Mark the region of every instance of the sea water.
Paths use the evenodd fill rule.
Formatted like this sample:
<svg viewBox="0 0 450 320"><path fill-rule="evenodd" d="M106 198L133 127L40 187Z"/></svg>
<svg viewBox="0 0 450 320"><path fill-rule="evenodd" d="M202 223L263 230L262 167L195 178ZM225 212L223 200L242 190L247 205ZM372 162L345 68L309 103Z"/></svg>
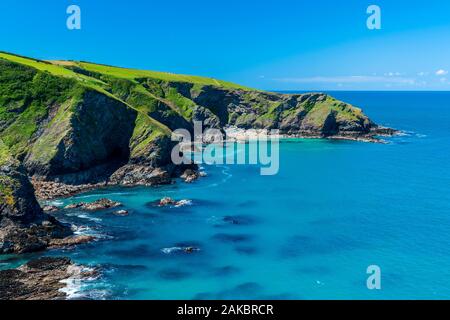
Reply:
<svg viewBox="0 0 450 320"><path fill-rule="evenodd" d="M412 92L332 92L334 97L361 107L375 122L402 130L402 135L387 139L388 144L306 139L284 140L280 143L280 172L273 176L261 176L258 165L203 165L207 176L191 184L180 182L172 185L153 188L118 188L99 190L55 202L61 206L75 202L90 202L104 197L121 202L130 215L118 217L111 212L60 211L56 215L59 219L75 224L79 234L92 234L98 236L98 241L71 249L51 251L23 256L5 256L0 259L0 269L10 268L42 255L69 256L76 262L100 270L100 276L89 281L68 282L71 298L111 299L416 299L450 299L450 93ZM381 290L369 290L365 282L369 276L366 271L371 264L381 268ZM190 200L185 206L160 208L153 202L167 196L180 200ZM181 249L188 246L200 249L189 254Z"/></svg>

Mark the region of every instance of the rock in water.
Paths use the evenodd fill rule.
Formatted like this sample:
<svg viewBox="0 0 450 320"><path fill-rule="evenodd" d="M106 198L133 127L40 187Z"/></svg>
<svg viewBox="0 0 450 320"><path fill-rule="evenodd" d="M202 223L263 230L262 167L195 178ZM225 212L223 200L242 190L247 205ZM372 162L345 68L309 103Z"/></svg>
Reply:
<svg viewBox="0 0 450 320"><path fill-rule="evenodd" d="M200 175L197 171L190 169L186 169L182 175L181 174L181 178L185 180L186 183L191 183L196 180L200 177Z"/></svg>
<svg viewBox="0 0 450 320"><path fill-rule="evenodd" d="M85 203L83 202L71 204L66 206L65 209L79 209L91 211L96 211L110 209L118 207L122 205L120 202L118 202L108 199L104 198L98 200L91 203Z"/></svg>
<svg viewBox="0 0 450 320"><path fill-rule="evenodd" d="M0 300L60 300L68 297L61 289L65 288L64 280L73 279L81 280L86 278L95 276L97 272L93 270L84 268L76 265L68 258L60 258L46 257L31 261L17 269L12 269L0 271Z"/></svg>
<svg viewBox="0 0 450 320"><path fill-rule="evenodd" d="M61 239L50 239L48 247L53 248L69 247L82 244L88 243L93 241L96 239L94 236L84 235L78 235L76 236L72 236Z"/></svg>
<svg viewBox="0 0 450 320"><path fill-rule="evenodd" d="M44 212L54 212L59 210L59 208L55 206L49 205L50 206L45 206L42 208Z"/></svg>
<svg viewBox="0 0 450 320"><path fill-rule="evenodd" d="M163 206L174 205L177 203L176 201L169 197L166 197L162 198L159 202L158 206L163 207Z"/></svg>
<svg viewBox="0 0 450 320"><path fill-rule="evenodd" d="M51 240L64 238L72 234L71 228L61 223L51 216L43 212L35 197L33 188L28 178L22 165L10 155L8 150L0 139L0 253L20 253L31 252L45 249Z"/></svg>
<svg viewBox="0 0 450 320"><path fill-rule="evenodd" d="M94 202L83 205L82 208L86 210L93 211L109 209L118 207L122 205L121 203L108 199L103 198Z"/></svg>
<svg viewBox="0 0 450 320"><path fill-rule="evenodd" d="M178 201L173 199L169 197L165 197L158 201L156 201L156 205L159 207L173 206L174 207L181 207L193 204L191 200L180 200Z"/></svg>
<svg viewBox="0 0 450 320"><path fill-rule="evenodd" d="M119 211L114 212L115 215L120 216L128 216L129 212L126 210L117 210Z"/></svg>
<svg viewBox="0 0 450 320"><path fill-rule="evenodd" d="M73 209L82 208L87 204L83 202L78 203L70 204L64 207L64 209Z"/></svg>

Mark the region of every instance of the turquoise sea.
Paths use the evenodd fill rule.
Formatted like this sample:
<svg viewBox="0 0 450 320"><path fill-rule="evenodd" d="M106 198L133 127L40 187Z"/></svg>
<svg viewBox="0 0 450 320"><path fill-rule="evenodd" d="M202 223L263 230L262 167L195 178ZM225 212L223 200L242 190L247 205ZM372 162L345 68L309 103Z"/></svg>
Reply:
<svg viewBox="0 0 450 320"><path fill-rule="evenodd" d="M59 205L105 197L122 202L131 215L124 217L115 216L110 212L89 213L78 211L57 213L57 217L80 226L79 232L100 235L99 241L69 250L60 250L25 256L4 256L0 258L0 269L15 267L27 260L42 255L68 256L78 263L101 268L101 276L90 281L70 283L72 298L111 299L446 299L450 296L450 92L332 92L333 96L362 108L375 122L405 131L403 135L387 139L389 144L319 140L285 140L280 145L280 172L274 176L261 176L257 165L231 165L203 166L208 176L192 184L181 183L155 188L110 189L92 192L60 201ZM368 290L366 286L366 267L376 264L381 268L381 290ZM192 201L192 205L176 208L157 208L150 203L165 196ZM201 250L190 254L181 253L174 248L193 245Z"/></svg>

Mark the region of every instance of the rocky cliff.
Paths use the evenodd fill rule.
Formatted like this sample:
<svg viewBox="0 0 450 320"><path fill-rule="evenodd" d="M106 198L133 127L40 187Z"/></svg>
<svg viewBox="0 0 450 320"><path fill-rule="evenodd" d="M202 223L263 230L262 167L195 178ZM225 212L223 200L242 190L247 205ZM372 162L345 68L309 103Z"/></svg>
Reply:
<svg viewBox="0 0 450 320"><path fill-rule="evenodd" d="M36 199L33 187L30 182L23 166L15 159L11 157L7 148L0 139L0 253L22 253L35 251L43 249L49 246L54 239L61 239L70 236L72 232L69 226L65 226L52 217L44 213Z"/></svg>
<svg viewBox="0 0 450 320"><path fill-rule="evenodd" d="M1 218L0 251L26 251L47 246L51 237L67 236L68 230L48 215L43 214L36 200L30 178L40 198L63 196L104 185L150 185L170 183L172 178L181 176L186 169L192 171L196 166L176 166L171 162L170 153L174 144L171 140L171 131L181 128L193 131L193 121L202 121L204 127L223 129L229 126L241 128L278 129L282 135L372 140L379 134L391 134L392 130L380 127L373 122L359 109L324 94L283 94L263 92L214 79L157 72L128 69L76 61L43 61L0 52L0 133L2 156L0 175ZM31 246L18 245L25 242ZM32 234L23 230L34 230Z"/></svg>

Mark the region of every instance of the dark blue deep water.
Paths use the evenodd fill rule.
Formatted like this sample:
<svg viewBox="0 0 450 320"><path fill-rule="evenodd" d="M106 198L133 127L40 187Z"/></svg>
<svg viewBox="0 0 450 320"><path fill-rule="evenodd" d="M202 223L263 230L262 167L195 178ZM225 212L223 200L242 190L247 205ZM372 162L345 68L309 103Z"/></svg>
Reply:
<svg viewBox="0 0 450 320"><path fill-rule="evenodd" d="M119 218L111 213L59 212L57 218L82 226L78 232L99 235L101 240L69 250L48 252L44 255L65 255L82 264L100 267L102 276L94 281L71 284L72 297L119 299L264 299L268 298L307 299L442 299L450 296L450 93L368 92L333 92L335 97L360 107L377 123L403 130L404 135L388 139L389 144L379 144L343 141L305 140L283 141L280 146L280 173L274 176L260 176L258 166L246 165L204 166L208 176L192 184L179 183L170 186L155 188L111 189L93 192L57 202L61 205L79 201L92 201L104 196L122 202L131 215ZM192 200L192 206L160 209L147 203L166 196ZM366 267L374 264L381 267L381 291L368 290L366 286ZM8 256L0 258L0 268L14 267L40 254L20 257ZM170 248L194 246L201 250L190 254L184 254ZM226 222L223 217L233 217Z"/></svg>

